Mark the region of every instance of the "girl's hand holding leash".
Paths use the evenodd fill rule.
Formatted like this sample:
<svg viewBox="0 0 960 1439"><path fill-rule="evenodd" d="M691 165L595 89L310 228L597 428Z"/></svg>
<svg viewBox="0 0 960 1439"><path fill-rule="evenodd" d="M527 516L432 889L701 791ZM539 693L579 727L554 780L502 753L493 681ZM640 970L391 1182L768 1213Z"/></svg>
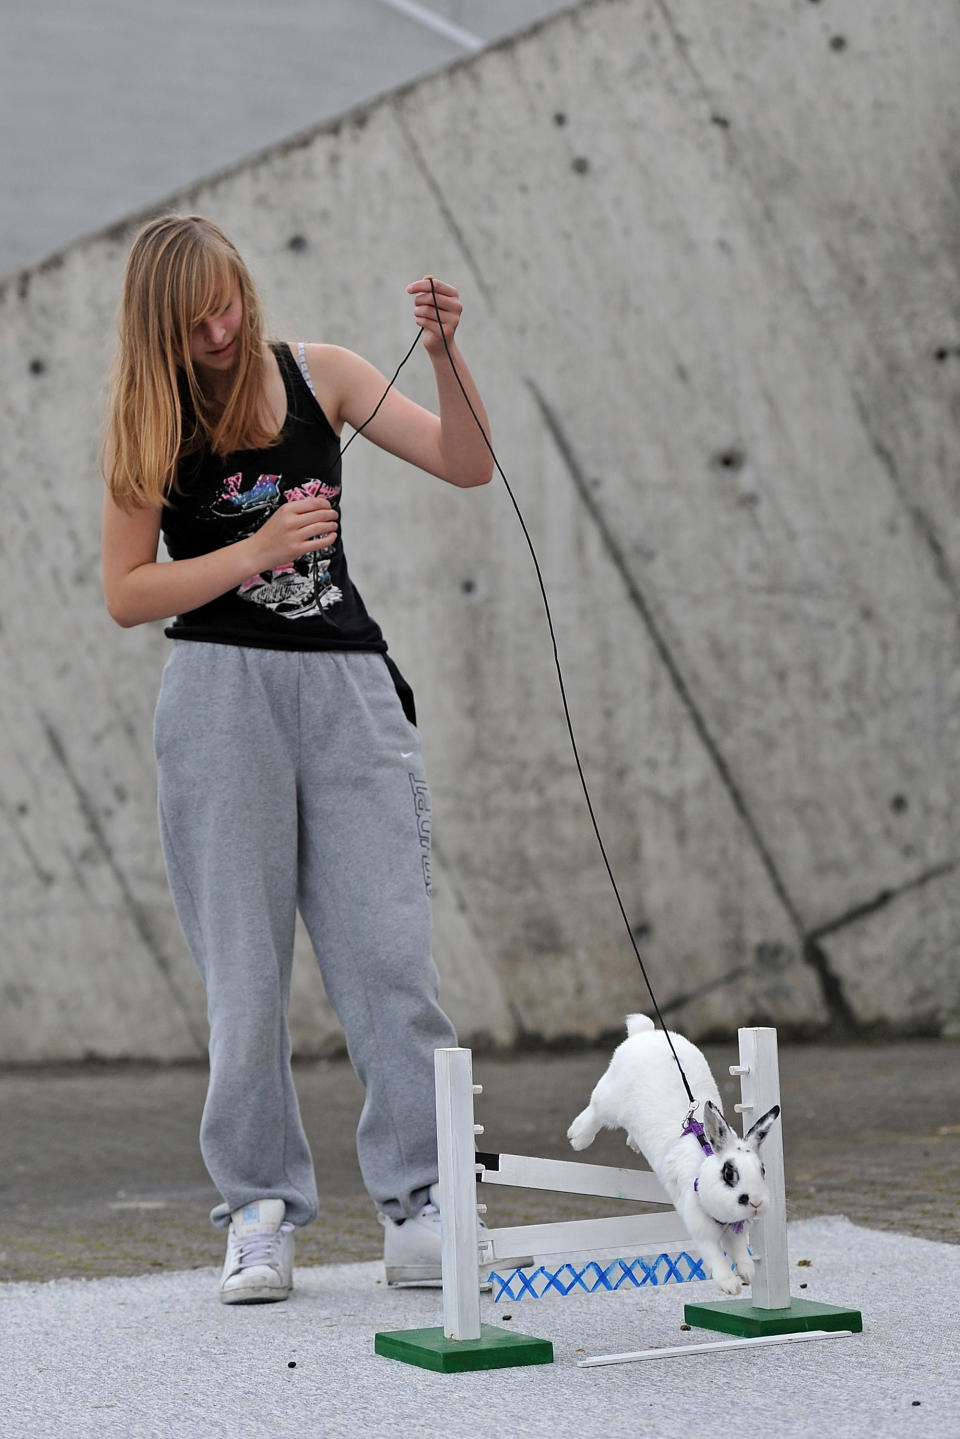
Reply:
<svg viewBox="0 0 960 1439"><path fill-rule="evenodd" d="M338 534L338 516L328 500L322 497L289 500L278 508L254 535L250 536L246 543L253 555L255 571L262 572L290 563L308 554L321 552L334 544Z"/></svg>
<svg viewBox="0 0 960 1439"><path fill-rule="evenodd" d="M414 317L423 332L423 346L431 356L444 355L444 343L437 320L438 309L448 346L453 343L454 335L462 313L462 308L457 289L433 277L433 287L436 297L436 308L431 290L431 277L427 276L407 286L407 293L414 297Z"/></svg>
<svg viewBox="0 0 960 1439"><path fill-rule="evenodd" d="M488 423L479 393L456 343L456 332L464 310L455 286L428 275L406 287L414 302L414 318L420 329L423 346L433 364L439 405L439 434L434 427L435 454L411 457L419 467L456 485L466 487L489 483L493 470L488 438Z"/></svg>

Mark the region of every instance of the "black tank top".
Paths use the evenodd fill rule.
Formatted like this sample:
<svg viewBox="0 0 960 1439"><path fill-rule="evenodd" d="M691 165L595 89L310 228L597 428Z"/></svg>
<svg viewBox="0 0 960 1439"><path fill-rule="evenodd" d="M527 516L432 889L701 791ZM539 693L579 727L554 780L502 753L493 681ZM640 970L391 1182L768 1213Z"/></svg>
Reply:
<svg viewBox="0 0 960 1439"><path fill-rule="evenodd" d="M286 343L273 346L287 394L287 415L278 445L262 450L240 451L221 458L208 449L182 459L178 467L178 491L172 492L162 512L161 530L171 560L196 557L252 535L284 501L323 494L340 516L341 470L338 439ZM179 617L164 632L172 638L276 649L315 650L361 650L386 653L387 646L378 624L370 617L348 574L341 525L335 546L277 569L248 576L237 588Z"/></svg>

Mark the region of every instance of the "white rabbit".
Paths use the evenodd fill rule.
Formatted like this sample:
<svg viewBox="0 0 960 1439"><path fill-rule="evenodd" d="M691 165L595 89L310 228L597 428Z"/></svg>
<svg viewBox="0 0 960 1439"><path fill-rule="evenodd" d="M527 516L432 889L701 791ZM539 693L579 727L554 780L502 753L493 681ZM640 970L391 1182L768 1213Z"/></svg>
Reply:
<svg viewBox="0 0 960 1439"><path fill-rule="evenodd" d="M777 1105L762 1115L742 1141L723 1119L719 1093L705 1057L690 1041L671 1031L671 1038L699 1108L703 1104L703 1132L712 1154L704 1150L695 1132L683 1132L690 1105L665 1034L645 1015L627 1016L627 1039L616 1049L587 1106L568 1128L568 1139L576 1151L589 1147L601 1128L626 1130L628 1145L646 1159L663 1186L723 1292L736 1295L753 1278L754 1264L748 1253L747 1226L770 1202L758 1149L781 1111Z"/></svg>

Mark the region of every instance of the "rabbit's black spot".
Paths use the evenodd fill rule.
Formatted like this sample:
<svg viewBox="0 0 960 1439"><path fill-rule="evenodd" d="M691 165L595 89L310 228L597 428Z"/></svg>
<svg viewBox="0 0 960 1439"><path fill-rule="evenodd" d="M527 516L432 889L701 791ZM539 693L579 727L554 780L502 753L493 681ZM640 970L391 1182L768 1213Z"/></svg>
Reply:
<svg viewBox="0 0 960 1439"><path fill-rule="evenodd" d="M721 1177L726 1185L731 1188L735 1187L739 1181L739 1175L737 1167L729 1160L724 1163Z"/></svg>
<svg viewBox="0 0 960 1439"><path fill-rule="evenodd" d="M761 1163L761 1177L765 1179L765 1168Z"/></svg>
<svg viewBox="0 0 960 1439"><path fill-rule="evenodd" d="M748 1194L744 1193L738 1196L738 1203L742 1206L746 1206L749 1202L749 1198Z"/></svg>

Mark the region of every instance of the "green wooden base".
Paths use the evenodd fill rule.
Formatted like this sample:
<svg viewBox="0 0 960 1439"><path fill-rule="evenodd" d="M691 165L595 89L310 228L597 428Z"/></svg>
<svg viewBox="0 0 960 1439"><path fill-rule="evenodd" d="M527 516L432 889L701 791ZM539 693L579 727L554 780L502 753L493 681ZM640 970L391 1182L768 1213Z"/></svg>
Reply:
<svg viewBox="0 0 960 1439"><path fill-rule="evenodd" d="M475 1340L456 1340L445 1338L442 1327L382 1332L375 1335L375 1353L438 1372L462 1372L515 1366L553 1363L554 1357L552 1342L482 1324L480 1338Z"/></svg>
<svg viewBox="0 0 960 1439"><path fill-rule="evenodd" d="M860 1311L793 1297L788 1308L764 1309L755 1307L749 1299L686 1304L684 1310L685 1321L691 1325L738 1336L751 1337L819 1330L850 1330L858 1333L862 1331L862 1315Z"/></svg>

